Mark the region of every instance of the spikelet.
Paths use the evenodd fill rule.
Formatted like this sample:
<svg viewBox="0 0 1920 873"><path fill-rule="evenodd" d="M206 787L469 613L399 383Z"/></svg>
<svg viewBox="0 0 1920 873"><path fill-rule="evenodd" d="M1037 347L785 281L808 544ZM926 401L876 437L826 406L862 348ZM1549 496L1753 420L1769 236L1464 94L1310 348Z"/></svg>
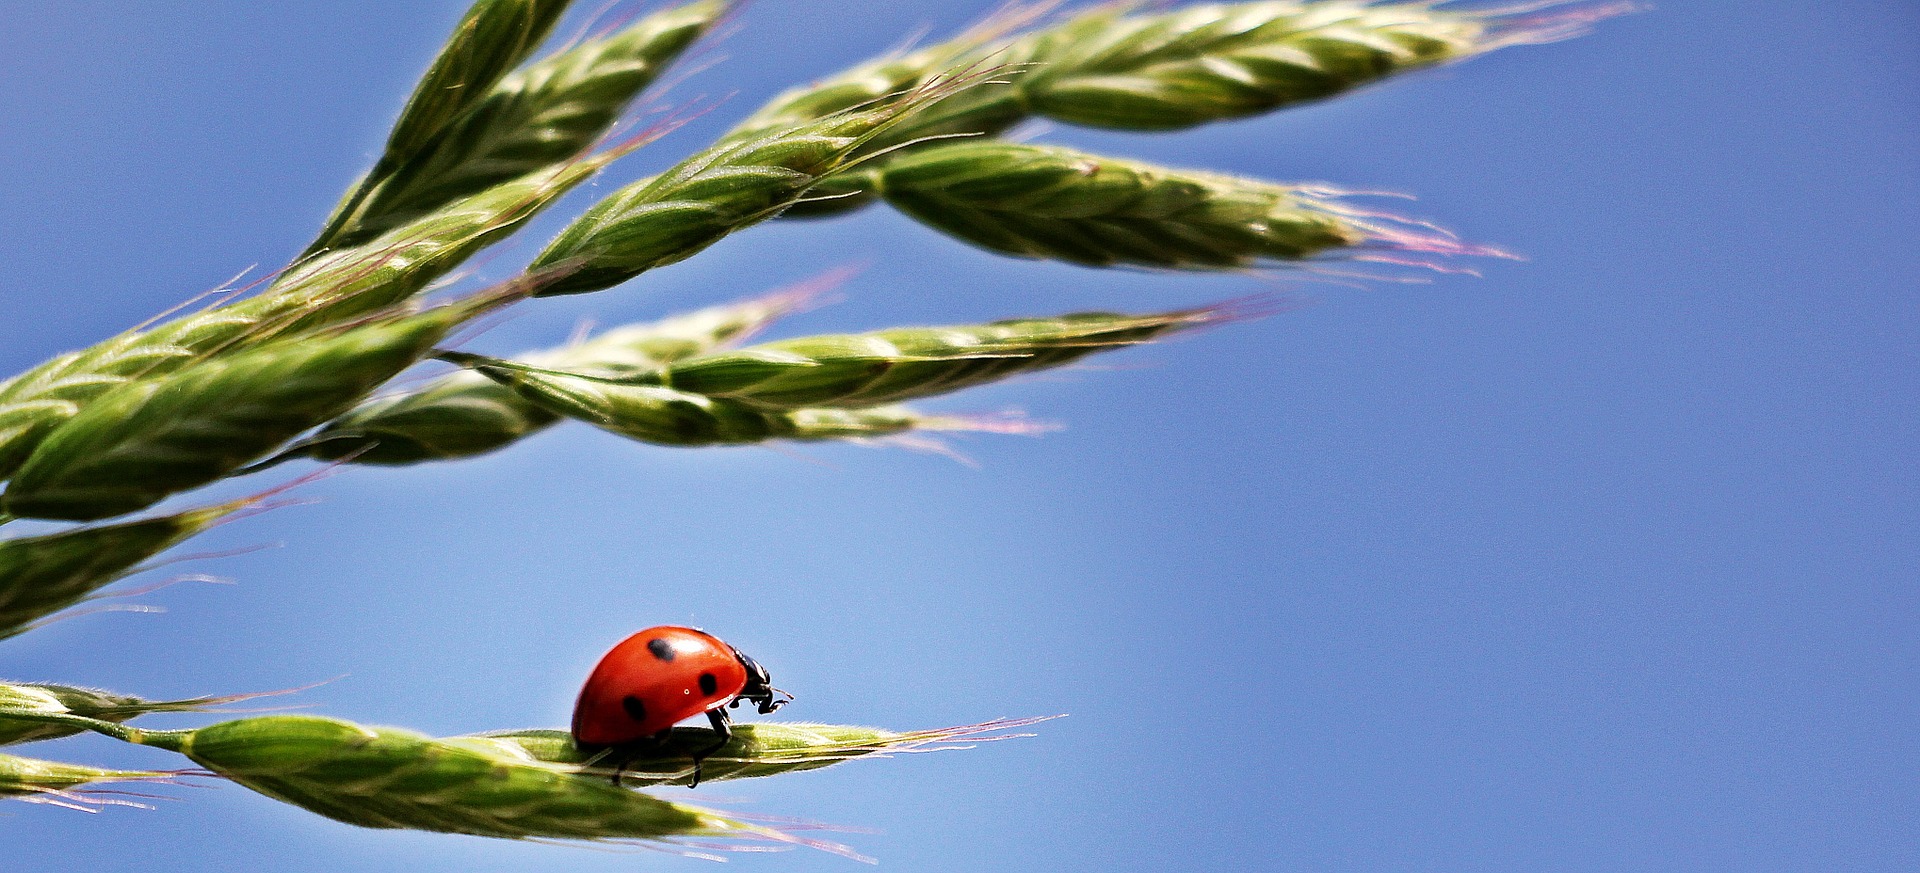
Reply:
<svg viewBox="0 0 1920 873"><path fill-rule="evenodd" d="M465 369L433 380L420 387L361 403L282 455L359 463L393 465L473 456L498 449L560 421L560 417L494 380ZM520 356L518 362L595 375L614 376L646 371L720 346L755 332L806 300L806 293L781 292L731 304L716 306L651 323L622 326L576 344Z"/></svg>
<svg viewBox="0 0 1920 873"><path fill-rule="evenodd" d="M804 723L758 722L733 726L730 741L702 759L700 782L766 777L827 767L860 757L968 748L967 744L1027 736L1002 732L1030 726L1047 718L1001 719L974 725L918 731L900 732L871 727ZM659 747L628 758L620 769L624 783L637 785L686 784L693 778L693 753L711 750L717 735L707 728L677 727ZM601 755L582 752L565 730L523 730L490 733L452 740L494 745L506 744L543 762L584 766L590 773L611 775L615 770L605 764Z"/></svg>
<svg viewBox="0 0 1920 873"><path fill-rule="evenodd" d="M565 11L569 0L478 0L468 11L409 98L376 165L344 199L308 252L331 248L342 231L351 228L360 203L391 174L429 149L453 122L488 93L498 81L533 52Z"/></svg>
<svg viewBox="0 0 1920 873"><path fill-rule="evenodd" d="M500 239L618 155L614 151L536 172L454 203L361 246L315 255L283 274L265 293L170 321L148 330L127 332L90 348L58 356L0 385L0 480L13 473L45 436L97 398L132 381L161 377L201 360L351 320L406 301L480 249Z"/></svg>
<svg viewBox="0 0 1920 873"><path fill-rule="evenodd" d="M928 416L900 406L853 409L818 408L787 410L762 409L744 403L648 385L638 385L536 369L509 361L451 352L441 357L468 367L517 391L525 398L550 411L641 442L678 447L757 444L779 439L806 441L877 438L921 430L1002 429L989 422L958 417Z"/></svg>
<svg viewBox="0 0 1920 873"><path fill-rule="evenodd" d="M541 295L581 293L611 287L651 269L684 260L731 233L773 217L803 199L819 180L848 166L853 154L864 144L919 109L970 84L962 79L933 81L919 89L866 106L741 141L725 141L691 157L658 176L628 185L603 199L559 235L534 261L534 270L566 266L572 275L540 291Z"/></svg>
<svg viewBox="0 0 1920 873"><path fill-rule="evenodd" d="M764 409L791 410L812 407L861 408L919 399L1058 366L1092 354L1149 342L1170 332L1233 318L1230 306L1145 315L1093 312L1048 318L1008 320L979 325L893 329L862 334L805 337L697 356L622 380L636 384L655 384L689 393L729 399Z"/></svg>
<svg viewBox="0 0 1920 873"><path fill-rule="evenodd" d="M96 689L50 683L0 683L0 745L18 744L68 736L82 732L84 727L13 716L20 713L41 714L66 714L118 724L148 713L205 711L212 707L262 696L256 693L158 701Z"/></svg>
<svg viewBox="0 0 1920 873"><path fill-rule="evenodd" d="M112 525L72 529L51 534L0 541L0 640L20 634L41 620L88 598L92 593L138 570L140 564L256 502L252 498L160 517Z"/></svg>
<svg viewBox="0 0 1920 873"><path fill-rule="evenodd" d="M1133 265L1183 269L1238 269L1266 262L1299 260L1365 248L1408 248L1457 253L1485 253L1445 238L1383 232L1314 189L1202 172L1169 169L1135 161L1096 156L1065 148L978 141L939 145L890 161L880 180L888 203L927 225L984 248L1013 256L1054 259L1091 266Z"/></svg>
<svg viewBox="0 0 1920 873"><path fill-rule="evenodd" d="M0 754L0 797L50 804L87 812L97 811L100 806L145 806L125 799L93 794L84 790L84 786L106 783L141 782L170 782L180 774L165 772L109 769Z"/></svg>
<svg viewBox="0 0 1920 873"><path fill-rule="evenodd" d="M284 715L239 719L181 732L130 732L133 741L175 750L211 771L262 794L342 822L370 828L400 828L511 839L556 839L598 841L656 841L695 837L827 846L701 808L670 802L613 785L610 780L571 765L544 762L510 743L477 741L473 738L437 739L398 728L368 727L336 719Z"/></svg>
<svg viewBox="0 0 1920 873"><path fill-rule="evenodd" d="M701 0L651 14L616 32L587 40L502 77L483 97L466 108L414 154L374 184L349 217L341 218L323 246L333 248L359 245L384 232L432 214L452 202L569 161L588 150L607 133L639 93L656 80L666 67L724 15L731 4L725 0Z"/></svg>
<svg viewBox="0 0 1920 873"><path fill-rule="evenodd" d="M455 326L525 294L533 282L516 282L458 303L348 326L331 333L266 344L242 352L200 361L162 377L130 382L101 397L51 433L19 469L3 496L7 513L22 517L92 521L142 509L172 494L212 482L261 457L298 434L336 417L423 356Z"/></svg>
<svg viewBox="0 0 1920 873"><path fill-rule="evenodd" d="M1170 130L1244 118L1333 97L1394 76L1513 45L1545 42L1577 35L1594 21L1632 9L1631 3L1586 4L1558 12L1451 8L1429 2L1377 4L1352 0L1267 0L1142 11L1143 3L1100 4L1054 25L1018 32L1051 3L1013 8L954 40L851 68L820 83L786 92L741 124L738 135L776 124L794 124L859 101L907 89L956 68L993 65L992 84L948 97L863 147L870 152L956 135L997 135L1030 118L1121 130ZM873 201L874 167L835 175L816 189L821 196L791 213L809 216L843 212Z"/></svg>

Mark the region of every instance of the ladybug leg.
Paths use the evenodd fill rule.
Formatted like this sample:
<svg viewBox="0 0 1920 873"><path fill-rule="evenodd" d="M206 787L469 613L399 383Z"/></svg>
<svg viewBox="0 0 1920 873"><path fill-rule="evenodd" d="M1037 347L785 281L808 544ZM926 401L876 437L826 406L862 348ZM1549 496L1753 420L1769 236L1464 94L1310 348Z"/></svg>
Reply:
<svg viewBox="0 0 1920 873"><path fill-rule="evenodd" d="M618 754L614 747L609 746L597 750L589 757L580 763L581 768L591 768L603 760L611 758L616 767L612 777L612 783L617 787L621 787L623 773L629 756Z"/></svg>
<svg viewBox="0 0 1920 873"><path fill-rule="evenodd" d="M693 755L694 766L689 788L696 787L701 779L701 766L704 759L726 746L732 736L730 719L724 707L717 707L708 711L709 722L717 735L716 742L707 748Z"/></svg>

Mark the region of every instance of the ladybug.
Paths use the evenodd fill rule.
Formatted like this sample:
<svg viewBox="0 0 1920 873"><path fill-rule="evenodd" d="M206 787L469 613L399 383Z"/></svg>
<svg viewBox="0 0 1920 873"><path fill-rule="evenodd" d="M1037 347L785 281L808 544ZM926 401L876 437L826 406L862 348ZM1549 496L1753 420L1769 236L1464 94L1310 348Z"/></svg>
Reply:
<svg viewBox="0 0 1920 873"><path fill-rule="evenodd" d="M658 751L676 723L705 712L718 736L715 744L693 755L694 766L689 788L700 783L700 761L726 745L732 733L727 709L752 701L761 714L771 713L794 698L771 686L767 670L729 644L696 628L663 625L639 631L616 645L601 659L586 681L575 707L571 733L580 750L614 755L614 785L619 785L627 762L637 754Z"/></svg>

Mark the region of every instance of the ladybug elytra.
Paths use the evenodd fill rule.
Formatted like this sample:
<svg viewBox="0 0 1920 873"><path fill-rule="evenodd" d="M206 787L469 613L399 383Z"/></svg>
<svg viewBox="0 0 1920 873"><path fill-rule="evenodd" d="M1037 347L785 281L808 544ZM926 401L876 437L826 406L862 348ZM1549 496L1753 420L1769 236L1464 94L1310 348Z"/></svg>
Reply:
<svg viewBox="0 0 1920 873"><path fill-rule="evenodd" d="M727 709L751 701L761 714L771 713L793 697L772 687L767 670L729 644L696 628L661 626L639 631L613 647L591 672L578 699L572 722L572 736L582 751L612 753L615 757L614 784L619 785L626 761L640 753L658 750L675 723L705 712L717 737L715 744L693 755L694 767L689 788L699 783L701 761L727 744L732 732Z"/></svg>

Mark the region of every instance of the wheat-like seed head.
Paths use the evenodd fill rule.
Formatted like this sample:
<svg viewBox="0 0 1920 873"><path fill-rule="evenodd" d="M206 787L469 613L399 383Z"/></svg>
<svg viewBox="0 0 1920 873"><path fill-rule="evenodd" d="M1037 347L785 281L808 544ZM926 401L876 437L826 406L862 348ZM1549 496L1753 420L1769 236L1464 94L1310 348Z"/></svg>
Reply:
<svg viewBox="0 0 1920 873"><path fill-rule="evenodd" d="M183 732L133 732L133 741L176 750L203 767L257 792L342 822L373 828L402 828L512 839L563 839L597 841L653 841L692 837L799 843L781 832L697 807L670 802L614 785L610 779L569 764L548 763L510 742L462 738L438 739L396 728L367 727L336 719L282 715L233 720Z"/></svg>
<svg viewBox="0 0 1920 873"><path fill-rule="evenodd" d="M525 294L532 284L518 281L460 302L417 313L395 315L340 328L331 333L269 343L236 353L198 361L165 376L126 383L104 395L50 433L21 466L3 496L6 513L22 517L91 521L142 509L170 495L215 481L259 458L296 435L336 417L429 352L452 328Z"/></svg>
<svg viewBox="0 0 1920 873"><path fill-rule="evenodd" d="M527 367L514 362L468 354L448 353L441 357L469 367L517 391L521 396L545 409L642 442L679 447L757 444L779 439L804 441L877 438L921 430L1006 430L995 421L920 414L904 407L890 406L861 409L762 409L745 403L649 385L639 385Z"/></svg>
<svg viewBox="0 0 1920 873"><path fill-rule="evenodd" d="M454 121L485 96L502 77L532 54L565 11L569 0L478 0L469 9L408 100L375 167L345 197L307 252L316 252L337 245L339 235L352 230L360 205L383 180L433 146Z"/></svg>
<svg viewBox="0 0 1920 873"><path fill-rule="evenodd" d="M1355 0L1268 1L1198 5L1146 12L1139 3L1105 3L1047 27L1016 32L1033 17L1031 7L1002 18L1009 26L984 26L948 42L857 66L817 84L784 93L739 126L736 136L773 125L799 123L819 113L908 88L960 66L994 64L993 84L954 95L922 111L864 147L869 152L958 135L998 135L1030 117L1119 130L1171 130L1252 116L1332 97L1401 73L1473 56L1506 45L1544 41L1577 32L1552 23L1566 18L1580 25L1624 10L1623 3L1567 13L1535 24L1518 12L1445 8L1432 2L1377 4ZM878 166L826 179L793 215L832 215L872 202ZM1515 27L1541 36L1515 35Z"/></svg>
<svg viewBox="0 0 1920 873"><path fill-rule="evenodd" d="M205 711L209 708L261 696L256 693L157 701L103 690L51 683L0 683L0 745L24 743L69 736L85 731L85 727L13 716L20 713L39 714L66 714L118 724L148 713Z"/></svg>
<svg viewBox="0 0 1920 873"><path fill-rule="evenodd" d="M135 381L158 378L216 355L237 353L258 344L345 322L404 302L476 252L504 236L618 155L609 153L545 169L457 201L363 245L316 255L290 269L262 294L170 321L145 331L129 331L93 347L54 358L0 386L0 479L12 474L47 435L100 396Z"/></svg>
<svg viewBox="0 0 1920 873"><path fill-rule="evenodd" d="M288 450L286 455L391 465L474 456L500 448L560 421L560 417L521 396L515 390L473 371L462 370L433 380L420 387L365 401ZM784 292L709 308L651 323L621 326L579 343L520 356L518 362L601 376L631 375L723 345L756 332L804 301L807 295Z"/></svg>
<svg viewBox="0 0 1920 873"><path fill-rule="evenodd" d="M0 541L0 640L22 633L46 617L85 600L96 591L138 570L140 564L255 502L249 499L161 517L105 526L72 529L51 534Z"/></svg>
<svg viewBox="0 0 1920 873"><path fill-rule="evenodd" d="M92 812L102 805L144 805L138 803L77 790L85 786L106 783L137 782L170 782L179 774L166 772L110 769L0 754L0 797L46 803Z"/></svg>
<svg viewBox="0 0 1920 873"><path fill-rule="evenodd" d="M771 218L800 201L819 180L847 166L856 149L915 111L972 84L965 80L941 80L868 106L741 141L725 141L686 160L658 176L622 188L597 203L558 236L534 261L534 270L562 264L574 265L571 276L541 291L543 295L580 293L613 286L651 269L688 258L732 232Z"/></svg>
<svg viewBox="0 0 1920 873"><path fill-rule="evenodd" d="M446 205L524 176L573 160L605 136L638 94L655 81L666 67L728 12L731 0L701 0L649 15L616 32L590 39L508 74L387 176L376 180L354 210L324 242L329 249L359 245L384 232L440 211Z"/></svg>
<svg viewBox="0 0 1920 873"><path fill-rule="evenodd" d="M707 728L677 727L656 749L640 750L620 765L623 781L635 785L685 784L693 779L693 753L713 751L701 760L701 782L767 777L823 768L860 757L964 748L968 744L1028 735L1006 733L1047 719L1033 718L1000 720L974 725L918 731L900 732L871 727L802 723L763 722L735 725L728 743L712 751L716 734ZM611 775L615 768L608 765L603 754L582 752L566 730L533 730L490 732L470 738L453 738L492 745L504 744L544 762L582 766L587 773Z"/></svg>
<svg viewBox="0 0 1920 873"><path fill-rule="evenodd" d="M729 399L773 411L813 407L865 408L933 396L1061 365L1095 353L1145 343L1171 332L1228 318L1226 309L1198 309L1143 316L1108 313L1082 313L1049 318L1007 320L979 325L893 329L862 334L804 337L697 356L624 379L635 384L655 384L690 393Z"/></svg>
<svg viewBox="0 0 1920 873"><path fill-rule="evenodd" d="M1193 269L1234 269L1277 260L1299 260L1376 241L1366 226L1328 207L1325 197L1299 187L1209 173L1168 169L1141 162L1097 156L1067 148L977 141L937 145L889 162L881 177L881 191L890 204L928 225L985 248L1014 256L1054 259L1093 266L1131 265Z"/></svg>

